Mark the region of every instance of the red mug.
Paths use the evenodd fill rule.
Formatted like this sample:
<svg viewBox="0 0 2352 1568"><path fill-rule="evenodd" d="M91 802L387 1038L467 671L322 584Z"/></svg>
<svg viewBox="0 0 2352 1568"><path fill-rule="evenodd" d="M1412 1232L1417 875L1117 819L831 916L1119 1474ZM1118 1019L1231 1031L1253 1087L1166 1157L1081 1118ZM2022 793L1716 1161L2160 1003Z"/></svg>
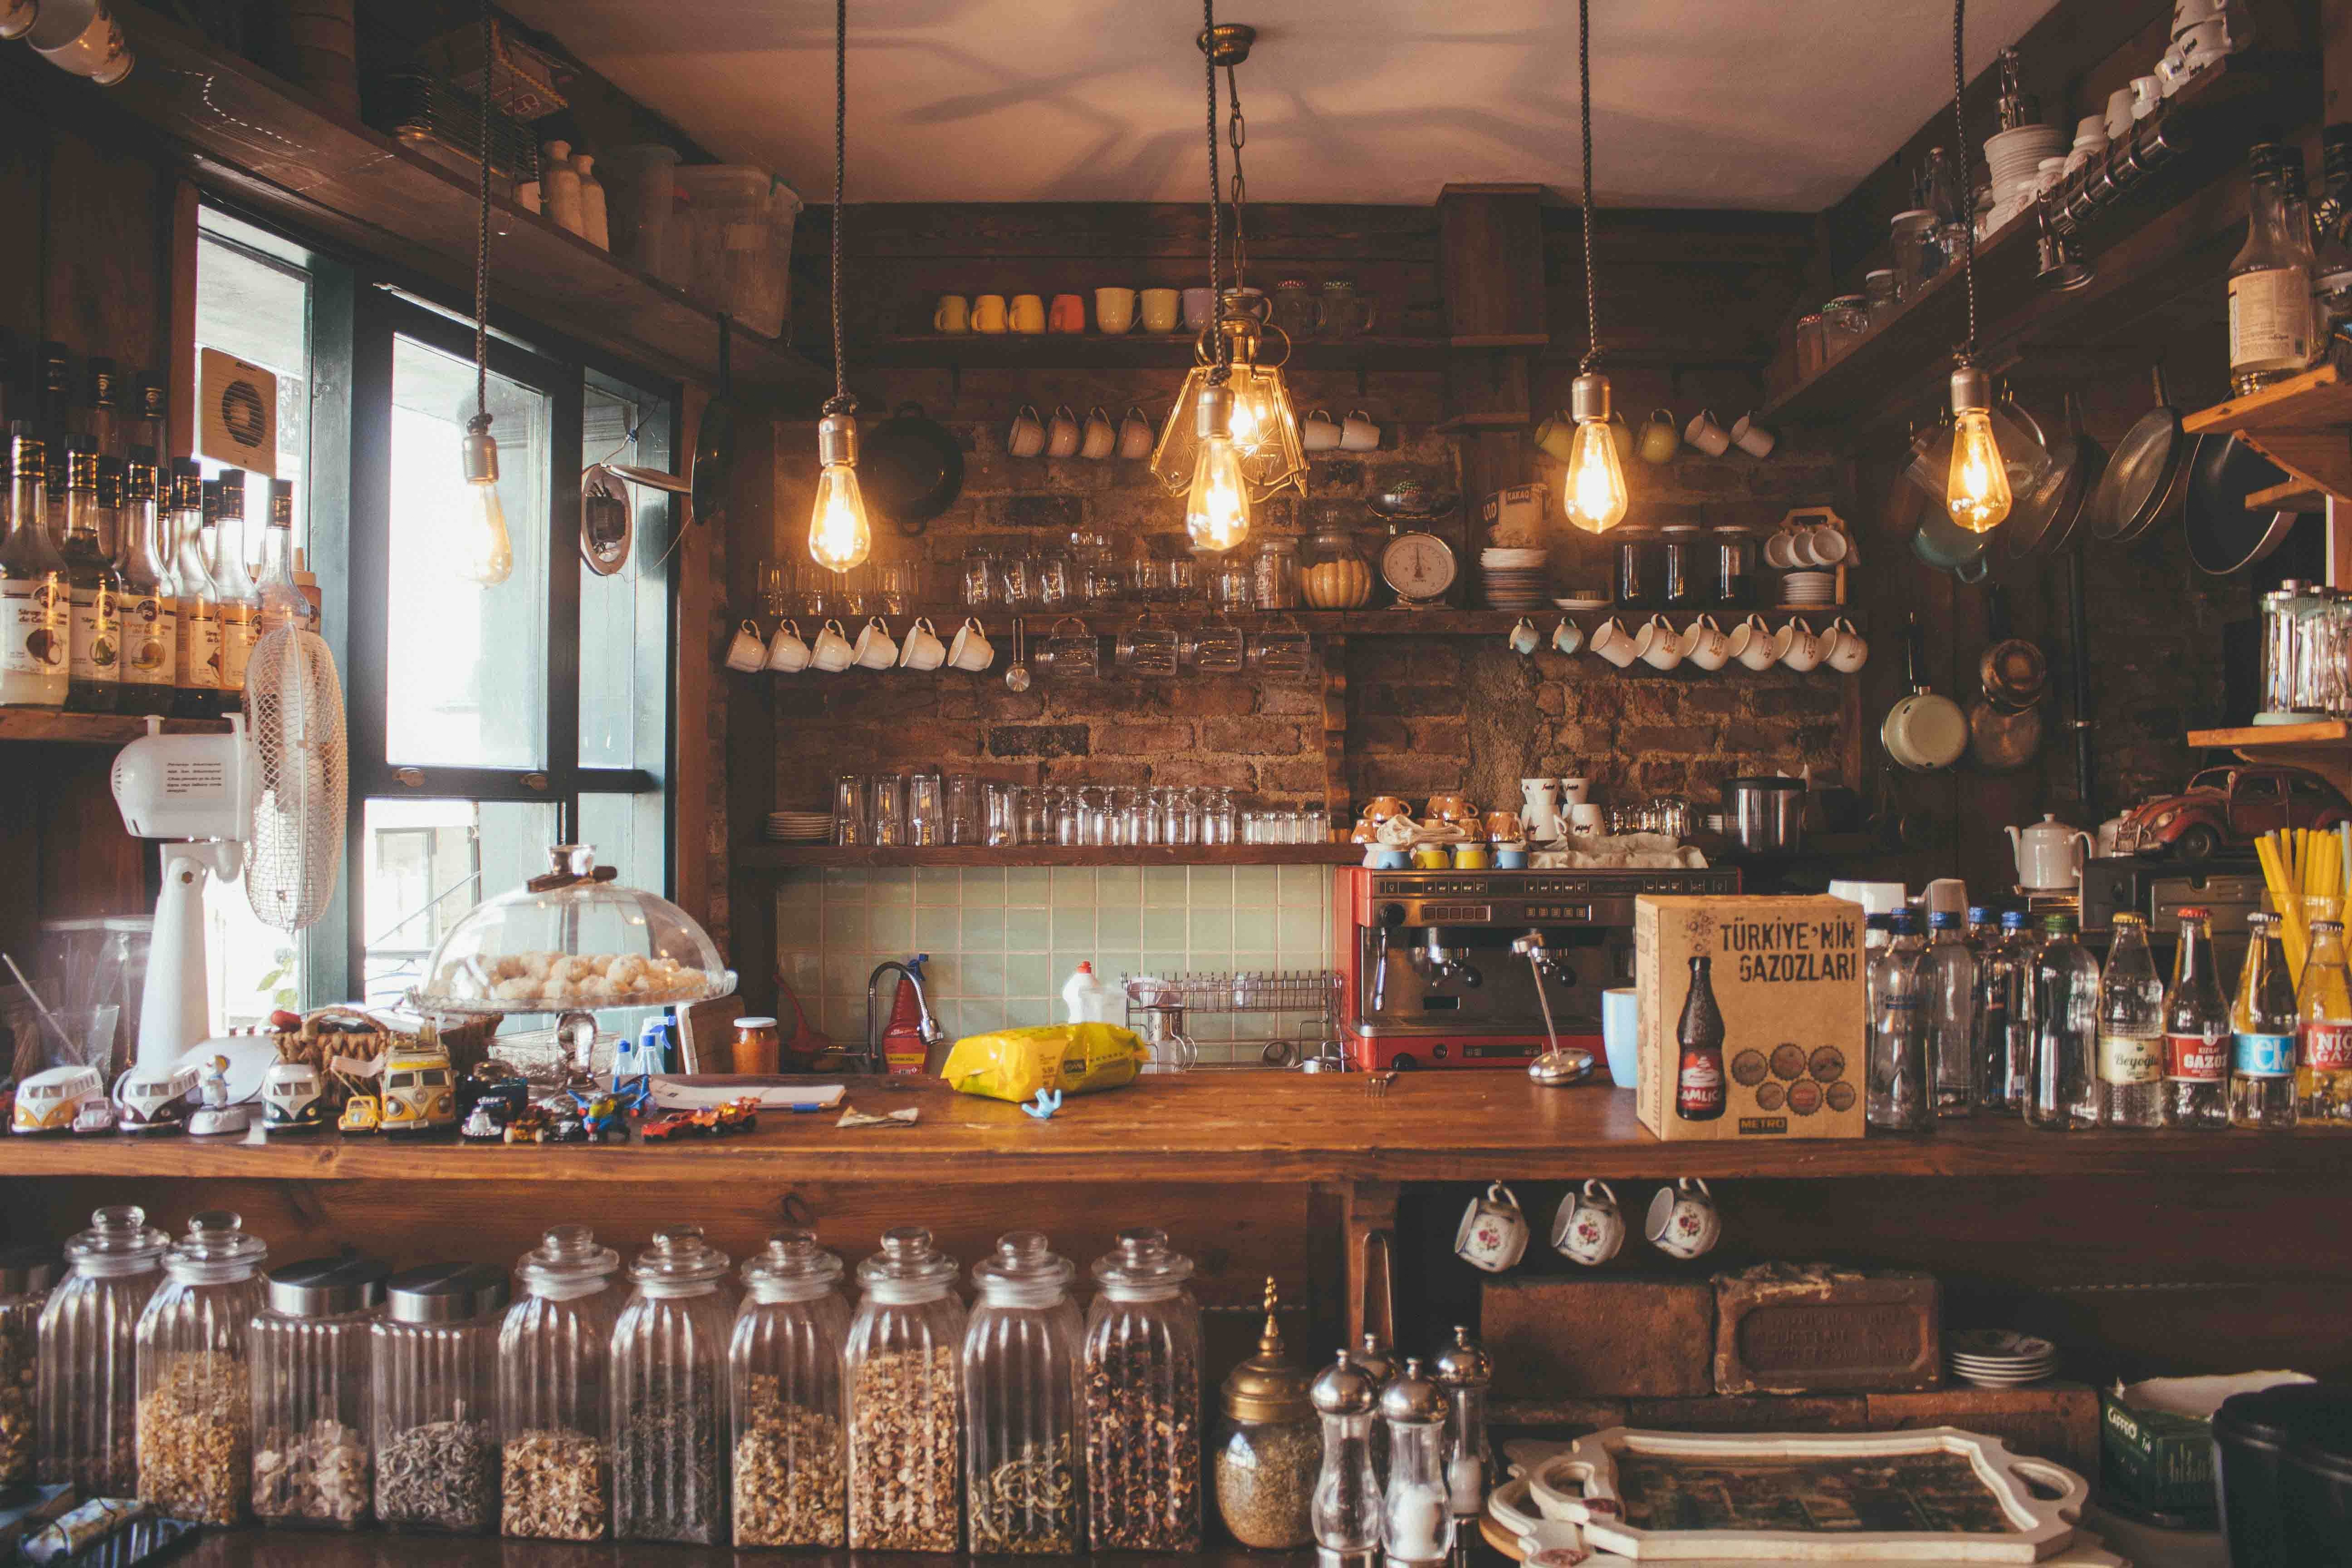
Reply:
<svg viewBox="0 0 2352 1568"><path fill-rule="evenodd" d="M1085 307L1081 296L1072 293L1064 293L1054 296L1049 310L1048 328L1052 332L1080 333L1085 329Z"/></svg>

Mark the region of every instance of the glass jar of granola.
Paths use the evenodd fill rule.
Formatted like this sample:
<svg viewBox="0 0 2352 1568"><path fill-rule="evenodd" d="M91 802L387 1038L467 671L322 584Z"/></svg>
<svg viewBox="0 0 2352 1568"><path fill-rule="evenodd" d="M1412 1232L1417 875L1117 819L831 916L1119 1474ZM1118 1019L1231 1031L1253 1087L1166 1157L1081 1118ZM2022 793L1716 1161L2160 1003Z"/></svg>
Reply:
<svg viewBox="0 0 2352 1568"><path fill-rule="evenodd" d="M261 1239L243 1231L239 1215L209 1210L192 1216L189 1230L163 1254L164 1281L146 1304L136 1331L138 1490L142 1499L173 1516L222 1527L242 1523L248 1510L251 1478L251 1401L248 1358L250 1322L265 1303L265 1286L259 1273L268 1253Z"/></svg>
<svg viewBox="0 0 2352 1568"><path fill-rule="evenodd" d="M731 1424L733 1540L737 1546L843 1547L846 1538L846 1457L842 1365L851 1311L839 1289L844 1264L805 1230L778 1232L740 1270L746 1292L735 1319L729 1353Z"/></svg>
<svg viewBox="0 0 2352 1568"><path fill-rule="evenodd" d="M962 1544L959 1356L966 1325L963 1308L951 1290L959 1270L956 1259L935 1249L929 1231L906 1226L886 1232L878 1253L862 1261L856 1273L864 1294L850 1326L844 1363L849 1405L849 1547L856 1550L956 1552Z"/></svg>

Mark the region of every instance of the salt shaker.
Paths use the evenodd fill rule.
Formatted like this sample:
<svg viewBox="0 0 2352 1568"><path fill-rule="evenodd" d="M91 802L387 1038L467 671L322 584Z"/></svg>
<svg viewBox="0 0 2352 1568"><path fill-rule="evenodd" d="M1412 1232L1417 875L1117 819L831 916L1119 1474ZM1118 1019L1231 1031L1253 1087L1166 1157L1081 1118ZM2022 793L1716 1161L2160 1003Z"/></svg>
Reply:
<svg viewBox="0 0 2352 1568"><path fill-rule="evenodd" d="M1381 1536L1381 1489L1373 1468L1371 1444L1380 1384L1344 1351L1311 1384L1308 1395L1322 1422L1322 1464L1310 1502L1310 1522L1318 1547L1318 1568L1371 1568Z"/></svg>
<svg viewBox="0 0 2352 1568"><path fill-rule="evenodd" d="M1453 1531L1450 1494L1444 1473L1441 1441L1449 1406L1444 1393L1423 1373L1420 1359L1408 1358L1402 1374L1388 1384L1381 1395L1380 1411L1390 1434L1391 1467L1384 1497L1383 1549L1388 1563L1415 1568L1440 1563L1448 1556Z"/></svg>
<svg viewBox="0 0 2352 1568"><path fill-rule="evenodd" d="M1432 1365L1432 1376L1444 1391L1449 1405L1443 1450L1452 1511L1456 1520L1477 1517L1484 1509L1485 1479L1491 1465L1486 1426L1487 1391L1494 1376L1491 1360L1464 1325L1455 1325L1453 1342L1440 1350Z"/></svg>

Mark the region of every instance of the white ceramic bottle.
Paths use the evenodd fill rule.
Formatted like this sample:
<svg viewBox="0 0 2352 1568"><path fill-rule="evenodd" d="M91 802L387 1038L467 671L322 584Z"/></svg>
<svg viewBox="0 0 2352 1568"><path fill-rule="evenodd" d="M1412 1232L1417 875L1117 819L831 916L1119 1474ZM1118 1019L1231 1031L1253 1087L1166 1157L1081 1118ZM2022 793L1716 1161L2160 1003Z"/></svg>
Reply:
<svg viewBox="0 0 2352 1568"><path fill-rule="evenodd" d="M572 165L578 180L583 237L602 249L610 250L607 200L605 189L593 173L593 155L580 153L573 157Z"/></svg>
<svg viewBox="0 0 2352 1568"><path fill-rule="evenodd" d="M572 166L570 143L560 141L546 142L542 157L542 195L546 215L561 227L576 235L584 235L583 202L579 175Z"/></svg>

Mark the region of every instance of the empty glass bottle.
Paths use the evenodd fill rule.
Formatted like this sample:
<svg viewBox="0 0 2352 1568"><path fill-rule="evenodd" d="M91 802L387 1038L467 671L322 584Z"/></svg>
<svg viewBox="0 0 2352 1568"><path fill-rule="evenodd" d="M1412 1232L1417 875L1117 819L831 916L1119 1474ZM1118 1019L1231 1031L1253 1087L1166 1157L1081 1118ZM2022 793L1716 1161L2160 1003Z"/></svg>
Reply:
<svg viewBox="0 0 2352 1568"><path fill-rule="evenodd" d="M2025 963L2029 947L2022 911L2010 910L2003 913L1998 933L1987 942L1977 961L1971 1033L1977 1102L1987 1110L2011 1116L2020 1115L2025 1062L2030 1061L2031 1014L2024 999L2028 983Z"/></svg>
<svg viewBox="0 0 2352 1568"><path fill-rule="evenodd" d="M1977 959L1957 911L1940 910L1930 913L1930 942L1920 961L1921 1014L1934 1084L1934 1108L1938 1117L1966 1117L1973 1112L1975 1098L1972 1048Z"/></svg>
<svg viewBox="0 0 2352 1568"><path fill-rule="evenodd" d="M2298 994L2300 1026L2296 1075L2299 1121L2342 1123L2352 1120L2352 984L2348 984L2341 922L2322 921L2313 924L2311 944Z"/></svg>
<svg viewBox="0 0 2352 1568"><path fill-rule="evenodd" d="M2287 1130L2295 1126L2297 1107L2294 1079L2298 1019L2294 992L2278 928L2278 916L2260 911L2249 917L2251 941L2231 1016L2232 1042L2229 1102L2231 1126L2266 1130Z"/></svg>
<svg viewBox="0 0 2352 1568"><path fill-rule="evenodd" d="M880 1252L862 1261L856 1273L864 1293L850 1326L844 1360L849 1403L849 1543L852 1550L954 1552L962 1542L959 1357L966 1326L964 1310L951 1290L959 1269L955 1258L936 1249L928 1228L901 1226L883 1235Z"/></svg>
<svg viewBox="0 0 2352 1568"><path fill-rule="evenodd" d="M34 1479L36 1464L37 1373L40 1322L46 1300L58 1276L58 1257L53 1247L38 1244L0 1251L0 1492L14 1492Z"/></svg>
<svg viewBox="0 0 2352 1568"><path fill-rule="evenodd" d="M2121 911L2113 917L2113 938L2100 984L2096 1072L2103 1125L2126 1128L2152 1128L2161 1125L2163 1050L2163 990L2147 947L2144 922L2138 915Z"/></svg>
<svg viewBox="0 0 2352 1568"><path fill-rule="evenodd" d="M735 1545L841 1547L845 1542L847 1454L841 1366L851 1311L839 1289L843 1262L804 1230L775 1234L740 1268L747 1293L735 1319L729 1353L732 1443L732 1522Z"/></svg>
<svg viewBox="0 0 2352 1568"><path fill-rule="evenodd" d="M1923 952L1916 914L1905 910L1889 920L1892 940L1870 968L1869 1091L1865 1110L1868 1127L1882 1131L1933 1131L1935 1118L1926 1027L1921 1015L1924 988L1919 962Z"/></svg>
<svg viewBox="0 0 2352 1568"><path fill-rule="evenodd" d="M348 1531L364 1527L370 1517L373 1480L368 1422L370 1327L381 1309L387 1268L375 1260L350 1255L301 1260L273 1270L267 1277L267 1304L251 1324L253 1460L252 1505L256 1519L271 1527Z"/></svg>
<svg viewBox="0 0 2352 1568"><path fill-rule="evenodd" d="M37 1424L37 1477L41 1484L70 1484L82 1496L134 1496L139 1482L133 1436L137 1413L136 1333L146 1305L160 1281L160 1263L170 1239L161 1231L147 1226L142 1209L125 1205L95 1210L89 1228L67 1240L64 1250L70 1274L47 1298L40 1315Z"/></svg>
<svg viewBox="0 0 2352 1568"><path fill-rule="evenodd" d="M1052 1251L1043 1232L1017 1230L1000 1238L996 1250L971 1271L978 1292L961 1349L966 1422L966 1498L971 1553L1070 1553L1080 1550L1083 1500L1077 1439L1083 1321L1067 1290L1076 1267Z"/></svg>
<svg viewBox="0 0 2352 1568"><path fill-rule="evenodd" d="M2220 1130L2230 1125L2229 1077L2231 1033L2229 1007L2221 989L2210 931L2210 911L2202 908L2183 908L2173 978L2164 997L2165 1063L2161 1119L2165 1127Z"/></svg>
<svg viewBox="0 0 2352 1568"><path fill-rule="evenodd" d="M621 1305L612 1281L622 1265L616 1251L598 1244L588 1226L562 1225L546 1231L540 1246L519 1259L515 1271L521 1293L508 1309L499 1327L497 1415L500 1450L500 1531L505 1536L579 1541L604 1539L610 1531L611 1504L609 1373L612 1334Z"/></svg>
<svg viewBox="0 0 2352 1568"><path fill-rule="evenodd" d="M729 1257L706 1244L700 1226L682 1225L659 1229L629 1268L635 1289L614 1326L610 1372L614 1492L614 1524L615 1539L716 1544L725 1539L727 1506L724 1373L732 1315L718 1287L730 1269Z"/></svg>
<svg viewBox="0 0 2352 1568"><path fill-rule="evenodd" d="M1318 1548L1318 1568L1372 1568L1381 1541L1383 1493L1372 1462L1370 1434L1376 1419L1378 1384L1344 1350L1310 1384L1309 1396L1322 1423L1322 1459L1311 1502L1310 1521Z"/></svg>
<svg viewBox="0 0 2352 1568"><path fill-rule="evenodd" d="M1186 1286L1195 1268L1191 1258L1170 1250L1165 1231L1143 1226L1119 1232L1114 1250L1094 1261L1091 1270L1099 1289L1087 1313L1084 1362L1089 1538L1094 1551L1195 1552L1201 1542L1200 1431L1202 1334L1200 1309Z"/></svg>
<svg viewBox="0 0 2352 1568"><path fill-rule="evenodd" d="M251 1403L248 1360L249 1325L265 1302L265 1287L258 1272L268 1255L265 1243L241 1229L241 1217L229 1211L209 1211L192 1216L189 1230L163 1254L163 1282L148 1301L137 1329L139 1496L163 1512L205 1523L226 1526L243 1523L250 1496Z"/></svg>
<svg viewBox="0 0 2352 1568"><path fill-rule="evenodd" d="M500 1467L493 1426L494 1365L500 1319L510 1295L505 1272L472 1264L422 1265L386 1281L386 1312L371 1329L371 1388L378 1521L390 1530L453 1534L487 1534L498 1521Z"/></svg>
<svg viewBox="0 0 2352 1568"><path fill-rule="evenodd" d="M2075 921L2073 916L2054 914L2043 918L2044 941L2032 955L2030 984L2033 1032L2025 1114L2028 1124L2046 1130L2063 1131L2100 1125L2102 1106L2095 1064L2098 1016L2099 966L2096 959L2075 941Z"/></svg>

